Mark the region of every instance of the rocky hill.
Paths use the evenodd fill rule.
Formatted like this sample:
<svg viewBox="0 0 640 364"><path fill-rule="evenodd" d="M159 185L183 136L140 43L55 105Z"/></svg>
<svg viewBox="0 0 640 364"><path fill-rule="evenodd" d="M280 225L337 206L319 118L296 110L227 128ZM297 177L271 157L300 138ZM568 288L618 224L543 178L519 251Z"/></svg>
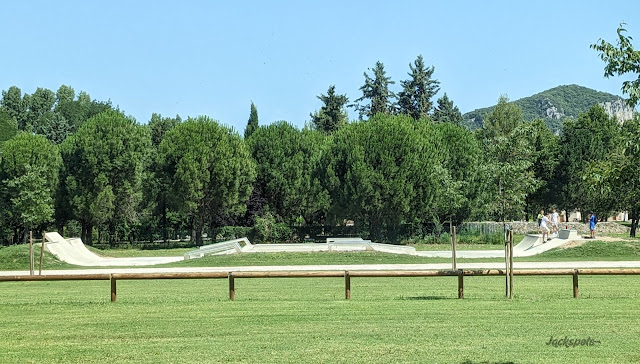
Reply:
<svg viewBox="0 0 640 364"><path fill-rule="evenodd" d="M625 104L623 99L616 95L598 91L577 85L562 85L531 96L513 101L522 108L524 120L543 118L553 131L557 133L562 129L563 122L568 118L577 118L579 114L586 111L595 104L599 104L603 106L609 115L617 117L618 121L623 122L632 118L635 110ZM477 109L463 115L465 124L473 130L482 126L484 116L492 110L494 106Z"/></svg>

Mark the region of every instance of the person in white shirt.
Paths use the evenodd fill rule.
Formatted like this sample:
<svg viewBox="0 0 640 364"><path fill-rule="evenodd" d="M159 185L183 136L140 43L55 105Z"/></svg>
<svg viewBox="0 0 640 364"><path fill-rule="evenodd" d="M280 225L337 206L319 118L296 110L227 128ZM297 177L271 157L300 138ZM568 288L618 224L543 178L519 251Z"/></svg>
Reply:
<svg viewBox="0 0 640 364"><path fill-rule="evenodd" d="M540 226L540 228L542 231L542 237L543 243L546 243L549 237L550 230L548 224L549 226L550 221L548 215L549 217L548 213L547 215L543 215Z"/></svg>
<svg viewBox="0 0 640 364"><path fill-rule="evenodd" d="M553 209L553 213L551 214L551 218L552 230L554 233L558 233L559 229L558 227L559 221L559 214L558 214L556 209Z"/></svg>

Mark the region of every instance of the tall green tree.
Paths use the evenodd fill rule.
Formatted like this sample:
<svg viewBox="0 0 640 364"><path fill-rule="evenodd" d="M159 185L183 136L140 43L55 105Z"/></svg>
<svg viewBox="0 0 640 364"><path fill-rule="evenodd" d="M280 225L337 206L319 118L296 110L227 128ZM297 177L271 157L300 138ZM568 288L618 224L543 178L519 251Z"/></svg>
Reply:
<svg viewBox="0 0 640 364"><path fill-rule="evenodd" d="M535 191L539 184L534 175L532 167L533 163L533 152L529 135L523 126L522 111L518 106L510 102L506 96L501 96L495 108L485 116L483 127L478 134L483 145L485 154L480 171L484 182L482 198L485 204L487 217L492 218L498 218L501 222L510 219L521 219L524 215L527 196Z"/></svg>
<svg viewBox="0 0 640 364"><path fill-rule="evenodd" d="M251 102L250 116L244 133L244 138L247 139L257 130L258 126L258 114L257 109L253 102Z"/></svg>
<svg viewBox="0 0 640 364"><path fill-rule="evenodd" d="M621 142L619 125L615 118L610 118L601 106L595 105L585 113L580 114L577 120L569 120L564 123L563 133L560 139L560 160L556 179L557 190L560 194L559 200L567 204L566 211L576 207L582 211L594 210L599 216L605 216L615 209L615 196L593 193L592 187L585 183L584 175L586 166L591 163L608 158Z"/></svg>
<svg viewBox="0 0 640 364"><path fill-rule="evenodd" d="M159 147L166 134L183 121L178 114L175 118L162 117L162 115L154 113L147 125L150 130L151 138L151 146L150 155L143 179L145 188L143 190L143 197L145 209L145 222L147 227L161 233L162 239L166 242L169 238L169 218L170 212L168 203L171 183L170 177L163 170L163 162L159 156Z"/></svg>
<svg viewBox="0 0 640 364"><path fill-rule="evenodd" d="M17 123L16 119L12 117L9 113L4 107L0 107L0 146L4 142L14 137L17 133Z"/></svg>
<svg viewBox="0 0 640 364"><path fill-rule="evenodd" d="M2 90L2 99L0 102L0 106L5 109L9 116L17 121L19 131L20 130L24 130L24 125L26 124L27 106L26 100L24 99L22 94L21 89L15 86L11 86L7 91Z"/></svg>
<svg viewBox="0 0 640 364"><path fill-rule="evenodd" d="M66 103L71 102L74 100L75 96L75 91L72 87L65 85L61 85L56 92L56 105L58 105Z"/></svg>
<svg viewBox="0 0 640 364"><path fill-rule="evenodd" d="M450 218L456 221L462 221L472 217L477 208L478 201L476 197L479 193L480 183L479 176L480 162L483 155L481 146L471 131L464 127L448 123L429 124L424 122L423 130L425 142L434 145L433 150L427 158L433 159L436 166L434 170L435 174L432 178L438 188L438 192L433 194L432 202L425 206L429 209L424 216L427 223L436 220L441 223Z"/></svg>
<svg viewBox="0 0 640 364"><path fill-rule="evenodd" d="M437 100L437 105L434 110L432 118L434 122L439 123L450 123L456 125L461 125L463 121L462 115L458 107L454 105L453 101L449 99L446 93L442 97Z"/></svg>
<svg viewBox="0 0 640 364"><path fill-rule="evenodd" d="M56 101L56 97L54 92L48 89L38 87L34 93L28 98L27 124L23 130L30 132L35 132L39 127L44 114L52 111Z"/></svg>
<svg viewBox="0 0 640 364"><path fill-rule="evenodd" d="M98 226L100 236L105 232L110 243L114 243L121 238L128 237L132 228L139 219L139 204L142 196L141 184L144 161L149 150L150 142L149 134L145 132L144 128L118 111L107 111L93 117L83 124L78 131L62 143L62 155L64 163L64 186L74 218L82 224L81 238L89 245L93 240L93 228Z"/></svg>
<svg viewBox="0 0 640 364"><path fill-rule="evenodd" d="M425 134L417 130L419 126L410 117L403 115L397 116L378 114L366 122L351 123L334 133L329 147L323 155L322 168L322 182L331 197L331 205L327 215L329 223L349 219L354 220L356 225L368 228L373 239L384 239L390 231L404 222L409 223L423 219L418 214L427 211L427 207L437 195L439 185L432 178L438 175L440 163L439 159L433 157L436 152L433 144L425 142Z"/></svg>
<svg viewBox="0 0 640 364"><path fill-rule="evenodd" d="M355 104L348 105L359 112L360 119L362 120L364 116L370 118L379 113L388 114L395 110L395 105L394 100L396 96L389 88L389 85L396 84L386 74L383 63L378 61L373 69L373 79L364 71L365 84L360 87L363 96L355 100Z"/></svg>
<svg viewBox="0 0 640 364"><path fill-rule="evenodd" d="M328 90L326 95L322 94L316 97L323 103L320 110L310 114L312 123L316 130L329 134L333 133L348 122L348 114L346 110L346 106L348 99L346 95L335 94L335 85L331 85Z"/></svg>
<svg viewBox="0 0 640 364"><path fill-rule="evenodd" d="M535 178L537 182L537 187L535 191L527 196L527 206L526 213L533 215L542 209L548 209L555 205L557 206L560 202L555 195L555 191L557 187L553 184L554 174L560 158L559 151L559 137L554 134L544 120L536 118L533 122L524 124L525 134L529 135L529 139L532 149L532 167Z"/></svg>
<svg viewBox="0 0 640 364"><path fill-rule="evenodd" d="M91 100L90 95L82 90L74 101L68 101L68 98L63 97L63 101L56 103L54 111L62 115L68 123L70 127L70 132L73 133L85 122L92 117L109 110L114 110L110 101L105 101Z"/></svg>
<svg viewBox="0 0 640 364"><path fill-rule="evenodd" d="M589 194L602 198L613 197L615 209L629 211L631 220L630 237L636 236L640 214L640 175L638 171L638 161L640 161L640 118L637 114L634 119L626 122L622 128L621 143L605 158L587 163L583 171L583 178Z"/></svg>
<svg viewBox="0 0 640 364"><path fill-rule="evenodd" d="M301 216L308 225L314 221L314 217L326 210L328 203L328 196L320 187L313 174L322 152L326 137L318 131L307 130L301 131L284 121L280 121L257 129L248 141L253 157L257 163L257 176L256 183L259 187L270 209L278 215L285 222L292 224Z"/></svg>
<svg viewBox="0 0 640 364"><path fill-rule="evenodd" d="M200 117L193 119L189 118L166 133L159 149L160 160L164 161L163 169L171 178L171 203L174 209L186 213L190 218L194 232L196 244L201 245L204 226L209 225L216 215L241 215L246 208L246 202L251 192L251 185L255 177L255 165L244 142L238 134L207 117Z"/></svg>
<svg viewBox="0 0 640 364"><path fill-rule="evenodd" d="M434 66L426 67L422 55L419 55L413 64L409 64L410 70L409 75L411 79L400 81L403 90L398 93L398 113L407 114L416 120L428 116L433 106L431 99L439 92L439 81L432 78L434 71Z"/></svg>
<svg viewBox="0 0 640 364"><path fill-rule="evenodd" d="M178 115L174 118L167 117L163 117L161 114L153 113L148 125L151 131L151 141L153 146L159 146L164 137L166 133L182 122L182 118Z"/></svg>
<svg viewBox="0 0 640 364"><path fill-rule="evenodd" d="M640 101L640 50L634 50L631 37L626 35L625 23L621 23L617 30L618 39L615 46L601 39L596 43L589 46L600 53L600 57L606 64L604 71L604 76L608 78L616 75L621 76L627 74L632 74L637 79L624 81L622 87L622 93L629 95L628 104L633 107L637 105Z"/></svg>
<svg viewBox="0 0 640 364"><path fill-rule="evenodd" d="M640 214L640 198L640 182L638 178L637 166L640 159L640 141L638 137L640 133L640 121L637 113L635 119L624 124L622 130L623 141L616 150L612 157L596 162L591 162L583 177L588 181L591 192L597 195L614 195L618 200L618 208L630 210L632 222L630 235L635 238ZM615 75L624 75L630 73L638 77L634 80L623 81L622 92L629 95L628 104L634 108L640 101L640 51L635 50L632 44L632 38L626 35L625 23L621 23L617 30L618 40L615 46L601 39L590 47L598 51L602 60L606 63L604 76L608 78Z"/></svg>
<svg viewBox="0 0 640 364"><path fill-rule="evenodd" d="M53 210L53 194L57 185L60 165L60 155L58 149L42 136L29 133L20 133L3 144L0 165L0 180L3 186L0 190L0 196L5 207L1 213L5 226L11 227L14 232L14 242L26 239L26 232L52 220Z"/></svg>
<svg viewBox="0 0 640 364"><path fill-rule="evenodd" d="M34 131L35 133L43 135L53 143L56 144L61 144L71 133L71 127L65 118L60 113L48 111L38 119L37 125Z"/></svg>

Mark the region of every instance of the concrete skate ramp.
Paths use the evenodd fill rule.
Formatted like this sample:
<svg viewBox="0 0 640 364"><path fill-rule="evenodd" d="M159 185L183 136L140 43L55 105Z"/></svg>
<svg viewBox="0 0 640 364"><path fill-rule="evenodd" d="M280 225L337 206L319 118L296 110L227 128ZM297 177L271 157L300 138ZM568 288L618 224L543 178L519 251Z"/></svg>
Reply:
<svg viewBox="0 0 640 364"><path fill-rule="evenodd" d="M578 237L577 232L572 230L560 236L566 236L571 238L563 239L558 237L550 238L547 242L543 244L542 239L542 235L538 234L527 234L513 249L513 257L524 257L536 255L552 249L557 248L570 242L584 240ZM456 251L456 258L504 258L504 247L500 246L497 250L460 250ZM450 250L444 251L417 251L414 255L429 257L451 258L452 254Z"/></svg>
<svg viewBox="0 0 640 364"><path fill-rule="evenodd" d="M102 257L90 251L82 242L80 238L66 239L56 232L44 233L44 236L46 241L45 248L60 260L70 264L82 266L137 266L163 264L184 260L183 256L169 257L146 257L124 258Z"/></svg>

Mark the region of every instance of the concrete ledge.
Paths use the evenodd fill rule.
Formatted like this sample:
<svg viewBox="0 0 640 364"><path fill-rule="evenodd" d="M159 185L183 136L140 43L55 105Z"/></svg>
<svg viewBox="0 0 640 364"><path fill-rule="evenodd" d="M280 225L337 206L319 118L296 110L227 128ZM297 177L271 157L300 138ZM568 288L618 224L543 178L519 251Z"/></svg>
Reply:
<svg viewBox="0 0 640 364"><path fill-rule="evenodd" d="M561 239L578 239L579 237L577 230L574 230L562 229L558 231L558 238Z"/></svg>

